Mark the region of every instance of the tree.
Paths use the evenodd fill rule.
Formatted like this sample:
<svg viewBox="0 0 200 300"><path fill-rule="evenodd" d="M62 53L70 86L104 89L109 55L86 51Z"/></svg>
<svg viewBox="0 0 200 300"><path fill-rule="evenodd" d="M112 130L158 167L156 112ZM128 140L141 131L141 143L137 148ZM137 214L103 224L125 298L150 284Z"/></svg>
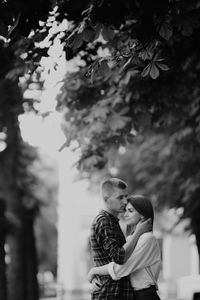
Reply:
<svg viewBox="0 0 200 300"><path fill-rule="evenodd" d="M80 107L86 108L90 119L85 122L87 128L91 128L88 123L93 124L91 116L92 111L100 111L110 117L108 122L104 122L103 118L98 116L97 130L91 129L88 139L92 138L92 148L85 143L82 147L82 162L89 157L98 166L104 166L105 158L102 150L106 144L120 143L132 138L130 134L132 129L136 129L137 125L147 119L157 123L165 121L167 113L171 114L176 109L182 109L180 102L172 95L167 95L171 84L175 85L177 77L179 81L178 88L188 80L187 74L191 68L194 72L192 76L197 76L199 61L198 53L199 49L199 1L171 1L165 0L159 1L155 0L150 2L146 0L140 1L89 0L75 1L53 1L43 0L26 3L7 1L1 3L2 12L1 17L1 34L6 38L10 38L9 44L20 54L21 60L29 70L37 66L42 56L48 55L48 47L39 47L38 42L44 40L55 22L60 23L66 19L71 22L67 31L59 30L48 38L49 46L55 38L59 38L62 43L68 60L78 56L85 65L77 74L72 74L63 90L64 94L67 90L67 97L63 95L58 104L72 108L75 118L83 112ZM161 84L161 91L153 101L149 100L149 95ZM95 90L94 85L98 90L94 100L87 97L87 91ZM71 87L79 95L79 100L72 96ZM104 139L101 132L108 132L108 127L112 132ZM85 74L90 78L86 82ZM101 101L107 99L107 105ZM106 55L99 55L104 50ZM98 138L93 138L96 131ZM183 81L180 75L185 74ZM78 140L81 134L76 134ZM84 124L78 120L77 123Z"/></svg>
<svg viewBox="0 0 200 300"><path fill-rule="evenodd" d="M69 145L71 141L76 140L81 151L80 160L77 165L81 170L90 171L105 168L107 161L107 154L114 145L117 149L121 144L127 146L129 142L134 142L135 136L144 132L150 128L163 130L168 136L173 137L173 147L185 152L188 140L196 140L190 150L198 166L199 158L195 151L199 146L199 73L200 65L199 52L200 48L199 35L199 16L200 4L199 0L186 1L148 0L137 1L127 0L122 1L106 0L73 0L52 2L44 0L29 3L31 10L24 2L16 8L13 1L1 1L1 7L4 11L6 18L1 15L1 33L3 26L7 30L2 33L4 37L8 39L8 44L20 58L20 63L17 59L18 68L14 69L14 74L23 74L25 65L31 71L36 67L42 56L47 54L47 48L42 49L36 43L46 37L55 20L59 25L64 19L71 21L67 31L59 30L48 39L50 45L56 37L62 42L68 60L78 56L80 63L79 70L66 76L61 95L58 99L58 108L65 110L65 121L63 125L67 140L65 146ZM185 186L185 193L191 196L189 192L191 186L183 175ZM41 26L41 20L47 20L48 13L54 21L49 21ZM24 20L28 26L26 33L22 29ZM191 171L188 176L196 183ZM194 216L189 214L197 226ZM30 35L31 29L35 33ZM39 3L42 4L41 12ZM8 73L13 75L12 71Z"/></svg>
<svg viewBox="0 0 200 300"><path fill-rule="evenodd" d="M176 126L188 121L198 128L198 122L196 118L198 112L199 50L199 22L197 18L199 12L198 1L193 1L189 3L181 1L154 1L150 3L146 1L137 2L129 1L118 2L108 1L96 1L86 10L89 1L82 1L80 6L76 6L74 1L69 1L61 6L59 11L65 9L69 20L73 20L74 25L70 27L65 45L67 57L79 56L80 60L80 70L67 75L58 102L60 109L67 106L68 110L65 114L66 124L65 129L67 141L66 146L73 140L78 140L81 151L80 167L87 170L88 166L104 167L106 162L105 152L115 144L116 146L123 145L134 138L134 132L149 126L162 127L176 130ZM91 31L97 35L91 35ZM191 110L191 106L196 108Z"/></svg>
<svg viewBox="0 0 200 300"><path fill-rule="evenodd" d="M12 262L8 265L7 276L8 287L7 288L9 300L24 299L38 299L37 268L37 261L33 228L36 211L38 210L38 202L35 198L31 190L34 181L32 176L28 172L27 167L35 157L35 152L33 153L30 148L24 147L20 133L18 117L24 110L24 103L28 107L33 109L33 105L32 101L27 102L22 96L19 86L19 78L27 73L32 73L37 66L41 56L40 54L46 55L47 49L39 49L33 44L40 41L39 35L44 36L46 35L39 32L33 43L33 38L27 38L31 31L41 28L39 21L46 21L49 11L51 2L47 1L28 2L24 1L0 1L0 92L1 96L0 103L1 110L0 121L0 131L4 136L5 149L0 154L1 167L0 180L0 189L6 201L6 206L8 213L12 216L11 229L7 235L7 242L9 245L9 255ZM26 61L23 60L23 54L26 58Z"/></svg>
<svg viewBox="0 0 200 300"><path fill-rule="evenodd" d="M9 214L11 217L9 229L6 230L6 242L9 246L9 256L11 261L7 268L7 295L8 299L38 299L37 272L37 262L33 229L33 223L35 218L35 214L38 208L38 202L35 198L31 190L36 181L30 173L28 167L36 157L36 151L24 144L21 137L18 117L23 111L23 100L21 91L18 84L19 78L5 78L8 72L16 61L12 50L3 43L0 46L1 57L0 62L2 66L1 70L0 85L0 106L1 110L0 121L0 131L5 147L1 150L0 155L1 172L0 173L0 189L2 197L5 201L6 207L5 214ZM4 245L1 242L1 254L3 255ZM2 231L1 239L5 238ZM5 299L5 295L1 294L2 298ZM24 204L28 202L28 207ZM2 255L1 259L6 259Z"/></svg>
<svg viewBox="0 0 200 300"><path fill-rule="evenodd" d="M6 300L7 289L6 288L7 284L6 283L6 276L5 255L5 244L6 232L5 223L6 225L5 216L5 200L1 198L0 199L0 295L2 300Z"/></svg>
<svg viewBox="0 0 200 300"><path fill-rule="evenodd" d="M142 1L138 2L128 1L119 2L105 1L94 2L86 10L87 0L76 10L74 2L68 5L68 18L73 20L73 25L67 38L66 57L78 55L80 59L80 66L79 70L67 75L58 102L58 108L67 107L64 114L64 123L63 127L66 135L67 145L74 140L78 141L78 146L81 151L80 159L77 163L79 169L87 172L86 176L96 170L105 168L110 159L109 152L114 146L117 150L120 146L128 147L129 143L137 143L141 135L143 140L140 146L133 147L131 151L138 151L134 161L135 166L130 163L135 154L131 152L126 165L121 168L125 171L132 167L134 171L133 176L142 176L133 183L137 185L145 184L146 190L154 194L159 192L161 200L159 205L166 205L170 207L183 208L184 212L182 218L189 217L191 221L191 228L196 237L198 249L200 249L200 229L197 220L200 214L200 208L198 203L199 193L199 150L200 108L200 95L199 82L200 76L199 35L200 31L198 18L199 12L199 1L193 1L189 3L185 1ZM149 180L150 173L154 180ZM145 164L140 162L145 158Z"/></svg>

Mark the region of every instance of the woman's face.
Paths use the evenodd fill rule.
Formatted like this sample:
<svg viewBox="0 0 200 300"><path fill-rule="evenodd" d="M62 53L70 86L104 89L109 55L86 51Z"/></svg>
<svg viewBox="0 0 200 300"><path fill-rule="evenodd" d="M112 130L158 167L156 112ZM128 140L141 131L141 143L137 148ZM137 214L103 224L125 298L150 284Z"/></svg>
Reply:
<svg viewBox="0 0 200 300"><path fill-rule="evenodd" d="M129 201L126 206L126 211L124 215L125 221L127 224L128 225L135 225L140 221L142 217L132 205Z"/></svg>

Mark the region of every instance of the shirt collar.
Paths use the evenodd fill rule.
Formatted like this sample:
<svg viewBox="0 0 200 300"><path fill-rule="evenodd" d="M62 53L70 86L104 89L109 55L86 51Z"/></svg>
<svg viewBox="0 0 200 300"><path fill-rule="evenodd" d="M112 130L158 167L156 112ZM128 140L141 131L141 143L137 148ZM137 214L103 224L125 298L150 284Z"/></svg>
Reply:
<svg viewBox="0 0 200 300"><path fill-rule="evenodd" d="M105 210L102 209L100 213L106 216L108 216L116 222L119 222L119 218L116 217L110 213Z"/></svg>

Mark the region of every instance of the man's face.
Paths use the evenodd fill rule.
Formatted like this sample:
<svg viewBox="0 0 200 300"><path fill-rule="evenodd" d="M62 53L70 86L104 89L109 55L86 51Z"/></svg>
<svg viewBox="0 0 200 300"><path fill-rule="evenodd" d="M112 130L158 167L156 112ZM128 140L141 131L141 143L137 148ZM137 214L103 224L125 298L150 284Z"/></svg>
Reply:
<svg viewBox="0 0 200 300"><path fill-rule="evenodd" d="M114 190L113 194L109 197L107 201L107 205L111 211L112 211L116 213L120 213L125 211L125 209L127 202L127 190L125 189L123 190L118 188L114 188Z"/></svg>

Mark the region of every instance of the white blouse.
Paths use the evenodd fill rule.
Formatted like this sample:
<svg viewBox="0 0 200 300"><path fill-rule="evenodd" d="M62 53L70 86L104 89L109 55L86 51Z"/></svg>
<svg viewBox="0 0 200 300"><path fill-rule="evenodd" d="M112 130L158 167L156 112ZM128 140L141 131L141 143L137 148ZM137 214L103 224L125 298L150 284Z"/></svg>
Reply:
<svg viewBox="0 0 200 300"><path fill-rule="evenodd" d="M130 279L132 286L135 290L138 290L149 287L151 285L156 285L157 287L157 282L159 274L161 267L161 254L160 247L156 238L152 232L147 232L142 235L139 239L137 244L133 252L127 261L122 265L117 264L114 262L109 263L108 268L109 273L113 280L118 280L122 277L130 275Z"/></svg>

